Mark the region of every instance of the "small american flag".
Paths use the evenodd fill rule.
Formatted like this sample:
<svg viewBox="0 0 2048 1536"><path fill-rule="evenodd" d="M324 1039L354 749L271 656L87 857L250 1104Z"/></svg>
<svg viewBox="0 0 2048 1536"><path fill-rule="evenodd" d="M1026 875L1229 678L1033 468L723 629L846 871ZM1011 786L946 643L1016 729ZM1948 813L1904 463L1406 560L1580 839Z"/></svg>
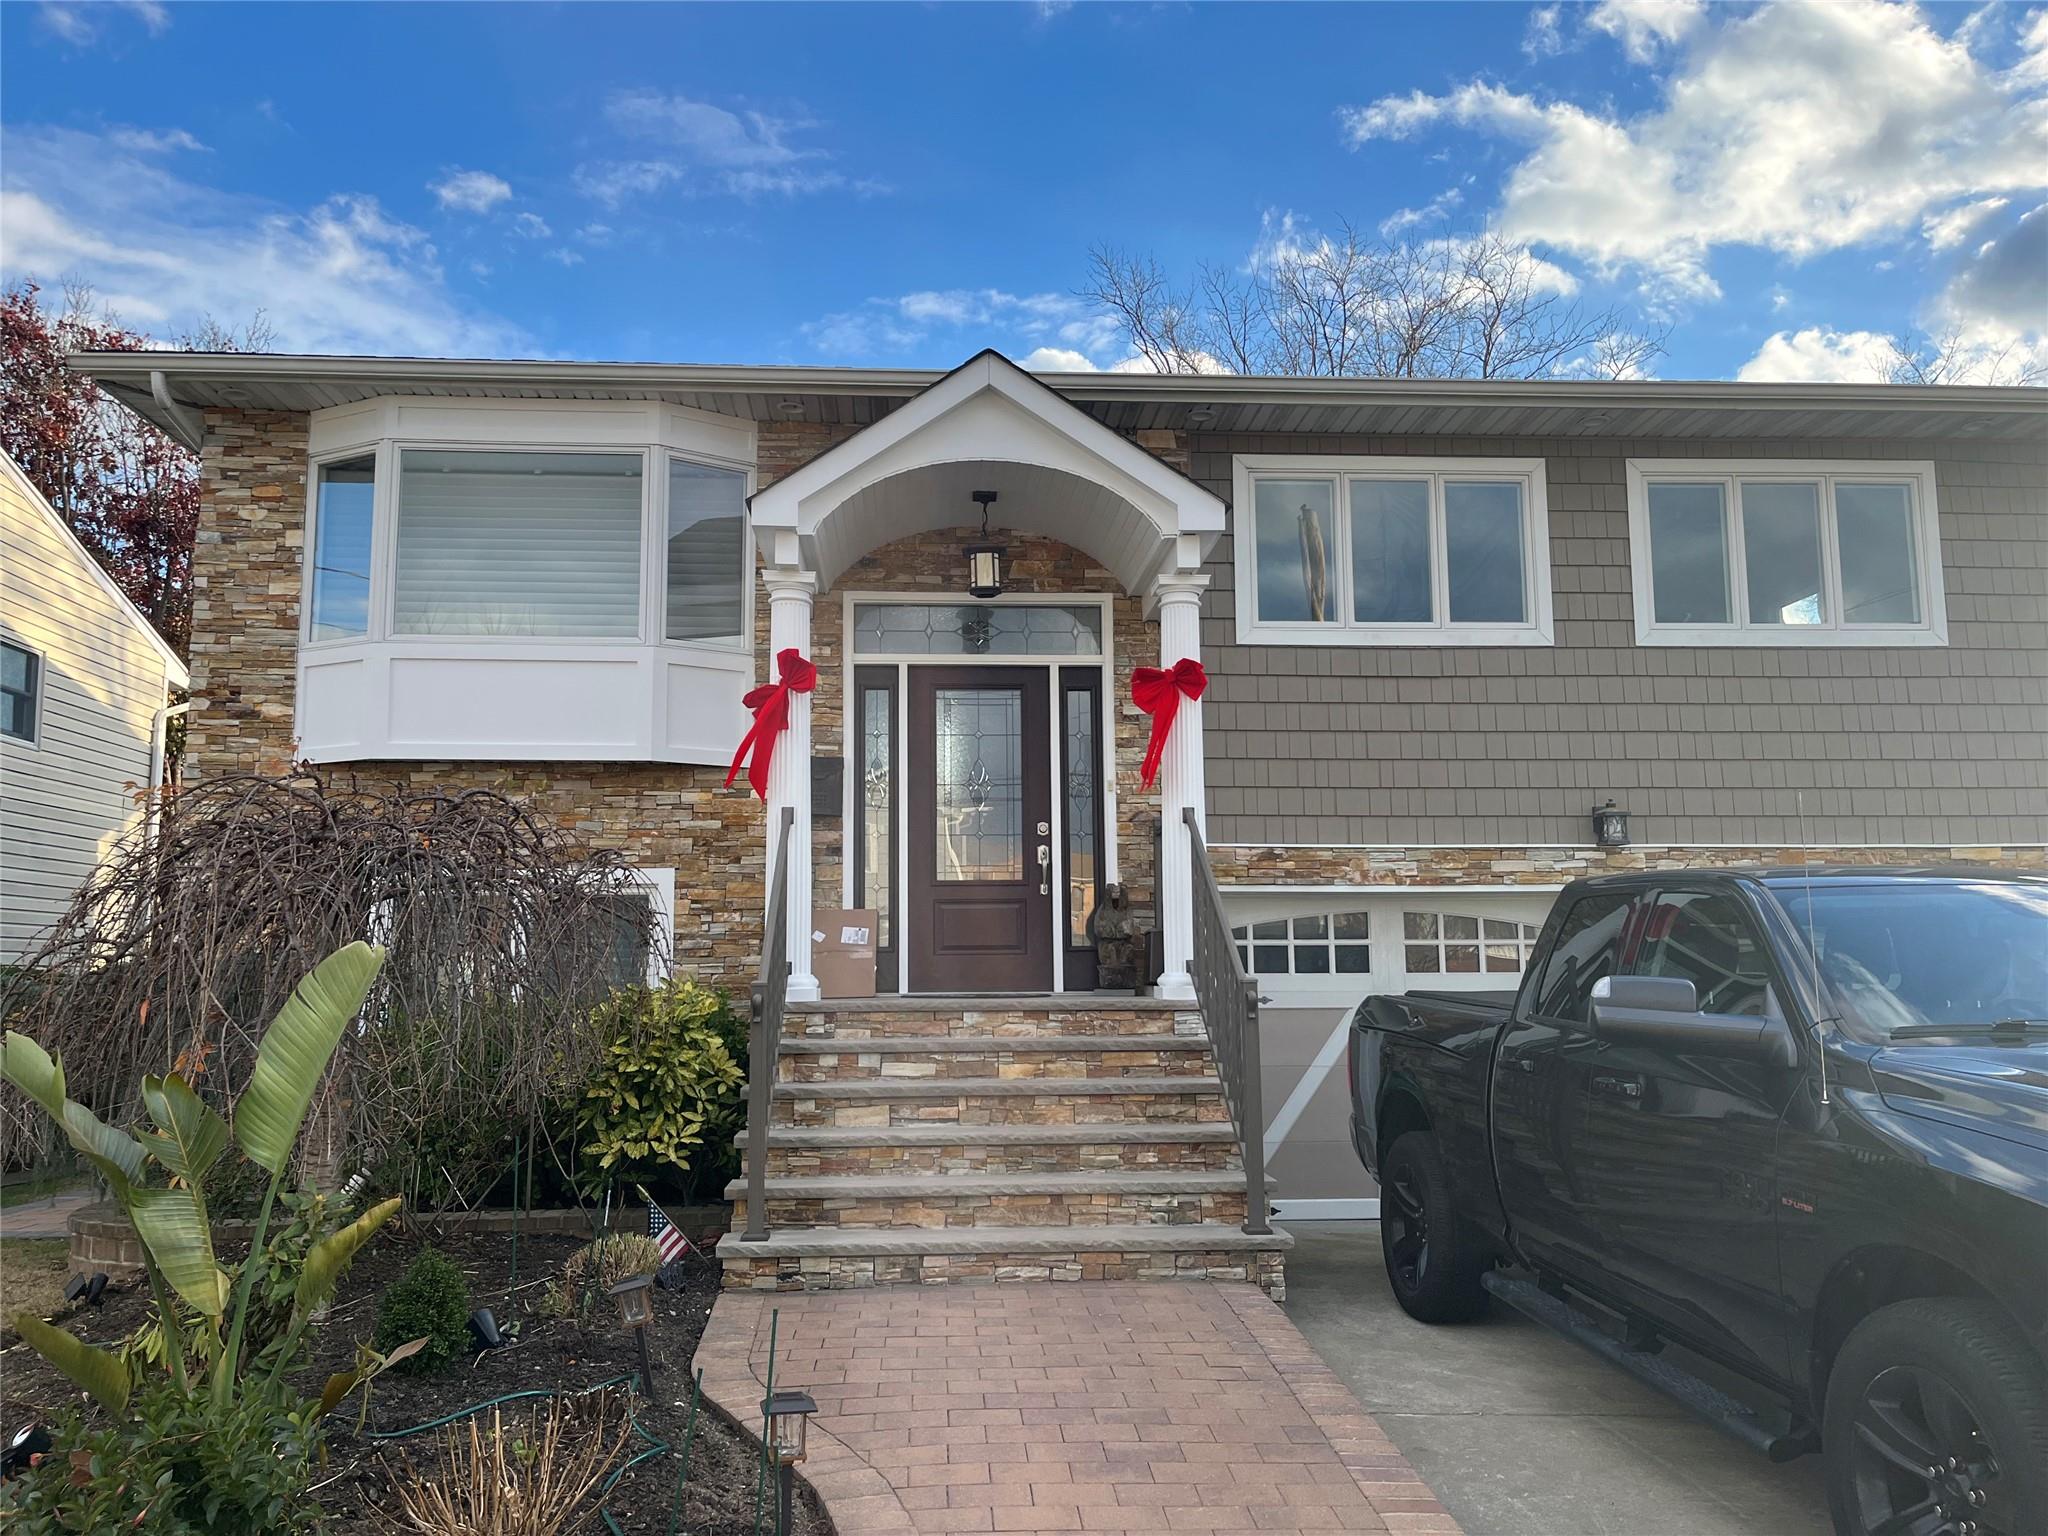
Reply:
<svg viewBox="0 0 2048 1536"><path fill-rule="evenodd" d="M679 1262L685 1255L696 1251L679 1227L672 1223L659 1206L643 1188L639 1192L647 1202L648 1216L648 1235L657 1245L662 1256L664 1267Z"/></svg>

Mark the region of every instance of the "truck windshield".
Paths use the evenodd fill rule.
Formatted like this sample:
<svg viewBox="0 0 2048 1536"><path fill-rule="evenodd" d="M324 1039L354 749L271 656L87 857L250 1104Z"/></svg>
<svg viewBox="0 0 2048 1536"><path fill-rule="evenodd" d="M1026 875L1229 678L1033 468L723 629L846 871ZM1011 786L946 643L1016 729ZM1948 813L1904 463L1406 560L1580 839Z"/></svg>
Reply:
<svg viewBox="0 0 2048 1536"><path fill-rule="evenodd" d="M2011 883L1908 879L1864 884L1834 879L1779 885L1777 894L1795 924L1810 935L1823 976L1845 1010L1868 1029L1882 1035L1923 1033L1938 1025L1980 1030L2007 1021L2048 1019L2048 887Z"/></svg>

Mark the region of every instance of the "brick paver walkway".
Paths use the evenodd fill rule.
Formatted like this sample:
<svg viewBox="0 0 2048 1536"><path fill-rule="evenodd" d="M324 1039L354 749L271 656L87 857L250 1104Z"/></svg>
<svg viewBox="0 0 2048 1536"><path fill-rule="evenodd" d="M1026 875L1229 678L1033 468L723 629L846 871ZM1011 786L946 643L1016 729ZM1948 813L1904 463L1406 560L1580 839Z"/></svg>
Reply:
<svg viewBox="0 0 2048 1536"><path fill-rule="evenodd" d="M698 1355L708 1394L743 1422L757 1424L772 1314L778 1311L776 1385L808 1389L820 1404L804 1474L825 1501L842 1536L994 1532L1200 1532L1226 1536L1307 1531L1457 1533L1455 1522L1279 1309L1251 1285L1116 1282L899 1288L777 1295L730 1292L720 1299Z"/></svg>

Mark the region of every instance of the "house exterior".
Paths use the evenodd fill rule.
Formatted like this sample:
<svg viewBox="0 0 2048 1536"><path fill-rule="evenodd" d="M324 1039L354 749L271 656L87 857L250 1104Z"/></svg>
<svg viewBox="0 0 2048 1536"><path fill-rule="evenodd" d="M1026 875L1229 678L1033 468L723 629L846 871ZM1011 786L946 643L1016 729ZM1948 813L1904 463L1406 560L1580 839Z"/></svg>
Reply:
<svg viewBox="0 0 2048 1536"><path fill-rule="evenodd" d="M1028 375L989 352L950 372L168 354L80 356L73 364L203 455L187 774L344 764L359 780L506 786L633 858L675 923L674 964L743 993L759 970L771 829L790 811L789 997L816 997L809 945L824 909L876 907L885 993L1087 993L1099 980L1094 912L1117 890L1161 946L1160 998L1188 1003L1199 875L1184 818L1192 810L1261 1006L1265 1143L1281 1215L1370 1214L1374 1192L1347 1143L1343 1022L1368 989L1512 987L1555 888L1601 870L1815 860L2043 866L2048 860L2048 391L1984 388ZM815 690L794 695L762 802L725 771L751 720L740 700L788 649L817 664ZM1180 704L1156 787L1139 782L1151 722L1132 700L1132 669L1199 658L1208 690ZM969 597L966 561L990 490L987 542L1004 546L1001 595ZM1626 843L1600 846L1593 812L1627 811Z"/></svg>
<svg viewBox="0 0 2048 1536"><path fill-rule="evenodd" d="M10 457L0 453L0 965L19 961L63 912L74 892L118 840L137 829L146 810L141 792L162 783L166 713L172 691L188 686L187 668L99 565Z"/></svg>

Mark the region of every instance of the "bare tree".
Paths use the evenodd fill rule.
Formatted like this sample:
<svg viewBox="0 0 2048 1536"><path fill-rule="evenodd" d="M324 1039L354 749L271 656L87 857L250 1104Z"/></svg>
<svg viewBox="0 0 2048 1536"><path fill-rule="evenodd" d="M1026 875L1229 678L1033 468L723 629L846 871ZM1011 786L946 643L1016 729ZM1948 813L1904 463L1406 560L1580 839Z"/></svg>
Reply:
<svg viewBox="0 0 2048 1536"><path fill-rule="evenodd" d="M2032 386L2048 381L2048 369L2034 351L2015 338L2000 345L1971 341L1960 326L1951 326L1938 333L1918 333L1909 328L1886 337L1889 354L1879 363L1884 383L1930 385L1975 384L1998 386Z"/></svg>
<svg viewBox="0 0 2048 1536"><path fill-rule="evenodd" d="M238 329L207 313L197 326L173 338L172 345L181 350L196 352L269 352L275 350L276 332L266 313L260 308Z"/></svg>
<svg viewBox="0 0 2048 1536"><path fill-rule="evenodd" d="M1296 238L1290 227L1268 242L1245 271L1206 267L1191 285L1177 285L1153 258L1102 245L1091 251L1090 283L1079 292L1114 317L1135 352L1161 373L1224 371L1296 376L1408 378L1637 377L1663 348L1663 333L1639 330L1618 309L1591 309L1575 300L1557 274L1521 244L1492 231L1415 240L1365 236L1346 223L1333 234Z"/></svg>

